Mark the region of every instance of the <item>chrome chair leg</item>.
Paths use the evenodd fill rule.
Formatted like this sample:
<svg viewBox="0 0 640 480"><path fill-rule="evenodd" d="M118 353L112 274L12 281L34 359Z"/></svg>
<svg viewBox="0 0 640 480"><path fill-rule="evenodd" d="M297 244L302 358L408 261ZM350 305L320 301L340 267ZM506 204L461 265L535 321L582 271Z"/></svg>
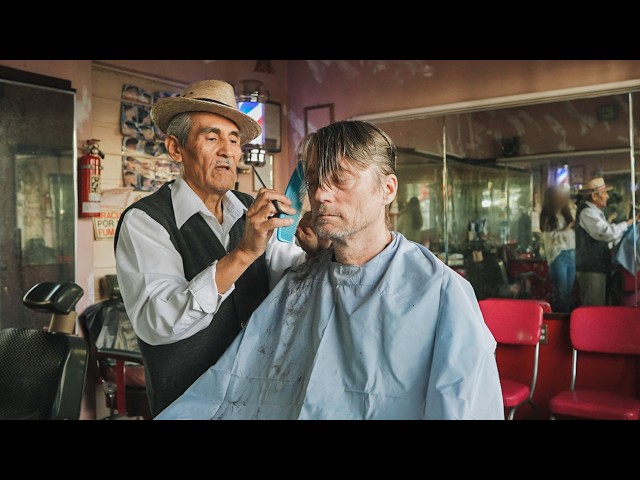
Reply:
<svg viewBox="0 0 640 480"><path fill-rule="evenodd" d="M540 410L532 399L528 399L511 408L507 417L507 420L513 420L516 412L520 407L526 404L530 404L532 408L533 415L536 420L540 418Z"/></svg>
<svg viewBox="0 0 640 480"><path fill-rule="evenodd" d="M109 416L102 419L105 420L114 420L125 415L124 413L115 413L115 406L117 387L115 383L111 382L103 381L103 389L109 400L110 410Z"/></svg>

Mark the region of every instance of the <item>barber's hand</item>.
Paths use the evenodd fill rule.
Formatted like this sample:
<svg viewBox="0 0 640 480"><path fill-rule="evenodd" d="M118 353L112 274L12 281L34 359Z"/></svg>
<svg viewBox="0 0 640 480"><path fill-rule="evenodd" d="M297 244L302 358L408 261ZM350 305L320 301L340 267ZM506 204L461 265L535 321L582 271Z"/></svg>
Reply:
<svg viewBox="0 0 640 480"><path fill-rule="evenodd" d="M274 200L278 201L283 212L289 215L295 214L295 210L291 206L291 202L286 196L271 189L261 188L255 200L247 210L243 237L237 248L240 249L256 259L262 255L266 249L267 244L272 235L275 228L286 227L293 223L293 218L278 218L274 216L278 213L272 202Z"/></svg>
<svg viewBox="0 0 640 480"><path fill-rule="evenodd" d="M332 245L330 240L319 238L312 227L312 216L311 212L306 212L301 219L296 230L296 237L302 249L310 256L316 255L322 251L327 249Z"/></svg>
<svg viewBox="0 0 640 480"><path fill-rule="evenodd" d="M640 221L640 213L638 213L635 218L628 219L626 223L630 225L631 225L635 222L633 221L637 222Z"/></svg>

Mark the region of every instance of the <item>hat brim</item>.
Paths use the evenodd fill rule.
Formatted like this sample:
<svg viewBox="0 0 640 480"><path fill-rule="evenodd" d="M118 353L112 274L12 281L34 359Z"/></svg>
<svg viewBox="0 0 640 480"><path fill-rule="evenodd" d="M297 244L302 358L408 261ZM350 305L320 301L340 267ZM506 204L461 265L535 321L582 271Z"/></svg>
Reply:
<svg viewBox="0 0 640 480"><path fill-rule="evenodd" d="M247 115L232 107L200 100L181 97L165 97L157 101L153 106L151 110L151 117L157 127L166 134L167 127L172 119L179 114L189 112L207 112L217 114L230 120L236 124L239 130L241 145L249 143L261 134L262 128L257 122Z"/></svg>
<svg viewBox="0 0 640 480"><path fill-rule="evenodd" d="M579 190L578 193L584 195L591 195L589 194L604 192L609 191L614 189L615 187L607 185L606 184L605 188L599 189L597 189Z"/></svg>

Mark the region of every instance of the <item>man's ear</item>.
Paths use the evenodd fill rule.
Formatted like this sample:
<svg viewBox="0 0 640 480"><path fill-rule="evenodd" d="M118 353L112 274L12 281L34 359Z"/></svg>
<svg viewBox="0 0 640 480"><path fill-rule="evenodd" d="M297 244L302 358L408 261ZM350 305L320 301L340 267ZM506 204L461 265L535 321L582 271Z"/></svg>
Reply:
<svg viewBox="0 0 640 480"><path fill-rule="evenodd" d="M179 163L183 161L181 147L177 137L171 135L166 137L164 141L167 152L171 158L175 161Z"/></svg>
<svg viewBox="0 0 640 480"><path fill-rule="evenodd" d="M387 205L391 204L395 198L397 193L398 183L397 175L390 174L385 176L382 187L383 189L383 204Z"/></svg>

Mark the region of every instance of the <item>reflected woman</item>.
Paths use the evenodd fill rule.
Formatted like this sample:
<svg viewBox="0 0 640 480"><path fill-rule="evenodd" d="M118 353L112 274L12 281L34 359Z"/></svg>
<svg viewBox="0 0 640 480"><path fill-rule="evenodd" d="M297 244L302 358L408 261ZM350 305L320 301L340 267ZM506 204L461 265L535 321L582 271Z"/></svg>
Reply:
<svg viewBox="0 0 640 480"><path fill-rule="evenodd" d="M571 297L576 277L575 254L575 222L571 212L569 192L559 186L552 186L547 189L544 196L543 206L540 215L540 223L550 275L553 285L553 310L560 312L571 312Z"/></svg>
<svg viewBox="0 0 640 480"><path fill-rule="evenodd" d="M397 225L398 231L404 235L408 239L415 242L420 243L421 237L421 231L423 224L423 219L418 198L416 197L412 197L403 210L399 213Z"/></svg>

